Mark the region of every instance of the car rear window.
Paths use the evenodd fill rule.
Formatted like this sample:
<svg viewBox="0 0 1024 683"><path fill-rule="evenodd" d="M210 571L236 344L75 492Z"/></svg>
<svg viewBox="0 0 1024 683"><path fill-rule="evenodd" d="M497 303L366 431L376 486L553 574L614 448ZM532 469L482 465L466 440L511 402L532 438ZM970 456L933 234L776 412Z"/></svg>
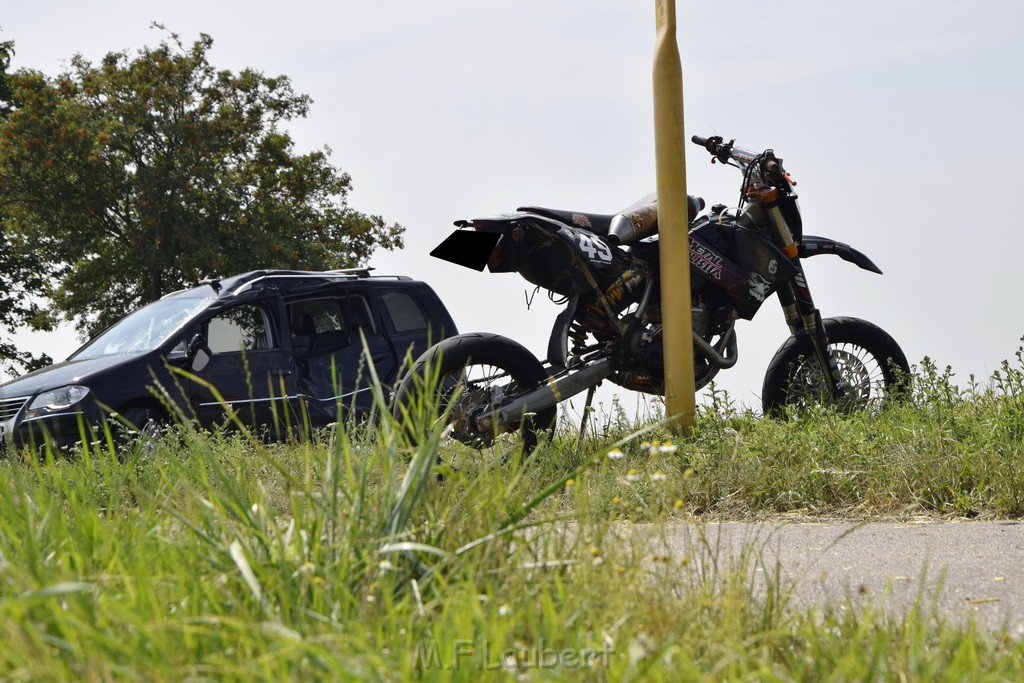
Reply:
<svg viewBox="0 0 1024 683"><path fill-rule="evenodd" d="M330 352L360 341L360 330L367 338L376 334L374 322L366 299L360 295L348 295L344 296L304 300L288 304L289 318L292 330L292 342L293 348L307 351L312 355Z"/></svg>
<svg viewBox="0 0 1024 683"><path fill-rule="evenodd" d="M402 291L390 291L382 293L382 299L387 313L396 332L400 333L426 330L428 325L426 314L420 301L414 294Z"/></svg>

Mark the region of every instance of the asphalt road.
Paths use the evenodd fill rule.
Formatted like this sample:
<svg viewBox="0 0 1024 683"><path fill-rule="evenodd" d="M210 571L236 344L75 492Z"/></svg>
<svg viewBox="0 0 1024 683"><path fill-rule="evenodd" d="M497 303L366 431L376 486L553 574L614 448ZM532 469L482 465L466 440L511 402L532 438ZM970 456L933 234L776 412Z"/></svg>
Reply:
<svg viewBox="0 0 1024 683"><path fill-rule="evenodd" d="M730 551L735 558L745 546L759 555L763 569L753 569L764 575L773 573L777 565L785 582L792 581L794 605L801 606L865 602L895 613L904 613L920 595L927 609L934 602L943 618L957 620L973 617L982 626L1007 629L1010 634L1024 637L1024 523L1013 521L923 521L919 522L845 523L754 523L732 522L675 525L667 534L663 528L655 542L662 551L674 555Z"/></svg>

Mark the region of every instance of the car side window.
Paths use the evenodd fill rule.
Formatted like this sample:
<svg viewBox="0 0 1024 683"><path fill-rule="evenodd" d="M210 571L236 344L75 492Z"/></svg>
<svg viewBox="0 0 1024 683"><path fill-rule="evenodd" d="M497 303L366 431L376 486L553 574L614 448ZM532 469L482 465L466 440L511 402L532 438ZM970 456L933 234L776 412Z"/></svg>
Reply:
<svg viewBox="0 0 1024 683"><path fill-rule="evenodd" d="M360 329L366 337L376 334L374 322L366 299L361 295L344 295L346 296L304 300L289 304L288 308L293 350L306 355L317 355L334 351L350 344L358 342Z"/></svg>
<svg viewBox="0 0 1024 683"><path fill-rule="evenodd" d="M396 332L398 333L424 331L428 326L428 318L419 299L413 294L409 292L396 290L382 293L381 297L388 315Z"/></svg>
<svg viewBox="0 0 1024 683"><path fill-rule="evenodd" d="M269 317L262 307L252 304L244 304L222 312L210 320L206 326L207 343L212 353L223 353L259 350L273 348L273 339Z"/></svg>

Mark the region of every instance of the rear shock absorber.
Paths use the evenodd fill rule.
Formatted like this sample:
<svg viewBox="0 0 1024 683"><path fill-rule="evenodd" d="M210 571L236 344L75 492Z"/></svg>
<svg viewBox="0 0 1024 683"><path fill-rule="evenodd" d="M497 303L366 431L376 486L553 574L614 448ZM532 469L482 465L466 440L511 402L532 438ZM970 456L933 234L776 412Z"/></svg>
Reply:
<svg viewBox="0 0 1024 683"><path fill-rule="evenodd" d="M626 270L604 291L604 299L607 303L609 309L614 311L616 306L630 293L636 289L643 281L643 277L634 270ZM588 308L588 313L598 317L602 316L603 312L600 302L595 300Z"/></svg>

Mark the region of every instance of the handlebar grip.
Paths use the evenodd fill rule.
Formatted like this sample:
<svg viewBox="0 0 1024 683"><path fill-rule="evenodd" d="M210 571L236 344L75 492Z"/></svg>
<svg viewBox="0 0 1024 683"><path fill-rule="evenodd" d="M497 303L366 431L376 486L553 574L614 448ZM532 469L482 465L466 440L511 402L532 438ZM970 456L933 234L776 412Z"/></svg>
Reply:
<svg viewBox="0 0 1024 683"><path fill-rule="evenodd" d="M721 151L723 140L722 136L713 136L705 138L700 136L694 135L691 139L692 142L701 146L714 156L719 156Z"/></svg>

